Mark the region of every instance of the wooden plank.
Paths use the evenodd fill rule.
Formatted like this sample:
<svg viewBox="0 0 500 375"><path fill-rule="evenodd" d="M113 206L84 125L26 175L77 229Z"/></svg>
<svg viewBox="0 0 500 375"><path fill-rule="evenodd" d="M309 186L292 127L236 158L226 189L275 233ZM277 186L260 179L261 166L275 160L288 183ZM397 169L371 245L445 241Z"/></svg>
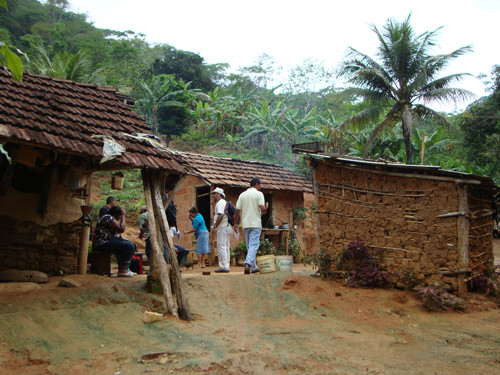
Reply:
<svg viewBox="0 0 500 375"><path fill-rule="evenodd" d="M465 213L465 215L458 216L457 223L457 227L458 239L457 243L458 261L458 265L460 269L468 269L468 258L469 236L469 221L468 217L469 210L467 198L468 192L467 185L461 184L458 187L458 206L459 212ZM464 274L462 274L457 276L458 292L459 297L464 297L467 292L467 288Z"/></svg>

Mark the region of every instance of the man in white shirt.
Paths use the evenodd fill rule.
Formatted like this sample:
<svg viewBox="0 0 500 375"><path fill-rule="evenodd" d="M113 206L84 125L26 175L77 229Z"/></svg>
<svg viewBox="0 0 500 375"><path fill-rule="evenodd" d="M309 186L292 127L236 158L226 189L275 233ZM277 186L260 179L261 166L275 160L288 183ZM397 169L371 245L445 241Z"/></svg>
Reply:
<svg viewBox="0 0 500 375"><path fill-rule="evenodd" d="M240 218L245 235L245 239L247 247L247 256L245 260L245 274L255 273L259 271L255 261L256 254L259 246L262 227L261 216L267 212L268 205L265 201L263 193L261 191L261 183L259 178L252 178L249 188L239 196L236 207L234 222L238 223Z"/></svg>
<svg viewBox="0 0 500 375"><path fill-rule="evenodd" d="M232 228L228 221L227 215L225 213L226 201L224 192L222 188L217 187L213 191L215 203L216 201L214 216L214 222L213 231L216 231L217 239L217 251L218 255L219 269L215 270L216 273L228 273L230 270L230 239L232 232Z"/></svg>

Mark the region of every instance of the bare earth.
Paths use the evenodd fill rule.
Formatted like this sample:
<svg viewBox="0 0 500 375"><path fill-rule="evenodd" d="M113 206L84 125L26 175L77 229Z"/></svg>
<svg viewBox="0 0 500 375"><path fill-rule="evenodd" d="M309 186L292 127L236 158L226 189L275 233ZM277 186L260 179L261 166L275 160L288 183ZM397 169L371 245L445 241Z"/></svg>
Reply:
<svg viewBox="0 0 500 375"><path fill-rule="evenodd" d="M480 294L469 294L467 312L444 311L440 313L427 313L413 292L385 289L348 288L339 282L310 277L312 270L301 265L294 265L294 273L280 273L243 275L241 267L234 267L230 274L202 276L200 269L184 271L183 276L194 320L188 323L170 317L158 322L146 324L139 318L144 310L164 312L163 296L144 293L145 275L127 279L90 275L67 275L82 285L75 288L56 287L62 277L52 277L48 284L6 283L0 285L0 374L168 374L172 373L253 374L500 374L500 308L494 303ZM500 241L496 241L495 252L500 253Z"/></svg>

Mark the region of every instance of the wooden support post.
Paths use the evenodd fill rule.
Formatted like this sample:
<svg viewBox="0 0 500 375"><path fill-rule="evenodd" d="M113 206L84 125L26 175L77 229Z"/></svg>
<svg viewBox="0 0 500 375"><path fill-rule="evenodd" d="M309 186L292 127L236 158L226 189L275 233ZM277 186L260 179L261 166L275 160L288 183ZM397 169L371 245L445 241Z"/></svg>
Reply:
<svg viewBox="0 0 500 375"><path fill-rule="evenodd" d="M321 230L321 221L319 215L319 211L320 207L319 205L320 191L320 187L317 178L317 165L313 165L313 190L315 198L316 208L314 214L315 215L316 227L318 243L318 247L320 252L322 251ZM342 190L342 194L344 194L343 188Z"/></svg>
<svg viewBox="0 0 500 375"><path fill-rule="evenodd" d="M82 226L80 237L80 246L78 266L78 270L79 274L85 275L87 272L87 265L88 251L90 232L90 224L84 223Z"/></svg>
<svg viewBox="0 0 500 375"><path fill-rule="evenodd" d="M159 174L152 172L149 175L150 186L152 197L152 210L147 212L153 212L158 223L161 235L166 245L170 260L171 269L172 271L171 275L173 287L172 291L175 293L177 299L178 313L181 319L191 321L192 319L188 302L183 289L183 283L178 262L177 261L177 257L171 236L165 211L163 207L162 197L159 186Z"/></svg>
<svg viewBox="0 0 500 375"><path fill-rule="evenodd" d="M152 252L158 261L160 272L160 280L164 296L166 300L168 314L169 313L178 318L178 314L175 308L172 293L170 281L168 274L168 268L163 255L162 247L159 246L157 234L157 227L155 218L153 201L151 191L150 176L150 172L142 170L145 198L148 211L148 219L150 231L150 237Z"/></svg>
<svg viewBox="0 0 500 375"><path fill-rule="evenodd" d="M463 269L468 269L468 251L469 243L468 239L469 235L469 225L470 225L468 217L469 210L467 198L467 185L460 184L458 187L458 211L466 214L457 217L457 227L458 239L457 243L458 261L458 268ZM467 288L464 274L457 275L458 291L459 297L464 297L467 292Z"/></svg>
<svg viewBox="0 0 500 375"><path fill-rule="evenodd" d="M80 244L78 264L78 274L87 274L87 267L88 251L90 235L91 227L90 220L88 223L83 216L82 219L82 225L80 237ZM90 205L91 190L92 184L92 180L93 174L88 172L87 177L86 192L85 201L85 205Z"/></svg>

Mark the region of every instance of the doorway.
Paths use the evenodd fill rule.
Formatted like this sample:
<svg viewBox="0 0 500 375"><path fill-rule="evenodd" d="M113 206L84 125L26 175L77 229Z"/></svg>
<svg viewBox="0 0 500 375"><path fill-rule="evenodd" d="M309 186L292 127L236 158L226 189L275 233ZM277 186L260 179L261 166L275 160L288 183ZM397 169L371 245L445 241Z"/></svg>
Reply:
<svg viewBox="0 0 500 375"><path fill-rule="evenodd" d="M203 216L207 229L210 229L211 218L210 201L210 186L204 187L198 187L196 190L196 206L200 214Z"/></svg>
<svg viewBox="0 0 500 375"><path fill-rule="evenodd" d="M273 195L271 194L264 194L265 201L269 204L266 214L262 215L261 218L262 228L273 228L274 222L273 224L273 219L272 210L273 212L272 201Z"/></svg>

